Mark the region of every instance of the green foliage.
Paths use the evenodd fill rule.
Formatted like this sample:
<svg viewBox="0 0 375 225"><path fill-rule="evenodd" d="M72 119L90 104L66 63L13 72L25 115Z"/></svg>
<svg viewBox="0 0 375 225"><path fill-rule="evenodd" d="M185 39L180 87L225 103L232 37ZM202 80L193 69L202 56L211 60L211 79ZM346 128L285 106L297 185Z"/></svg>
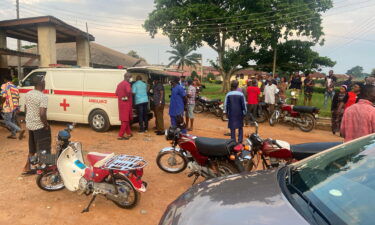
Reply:
<svg viewBox="0 0 375 225"><path fill-rule="evenodd" d="M209 74L208 72L207 79L208 81L213 80L215 80L215 75L214 74L210 72Z"/></svg>
<svg viewBox="0 0 375 225"><path fill-rule="evenodd" d="M191 75L191 79L199 78L199 77L196 71L192 71Z"/></svg>
<svg viewBox="0 0 375 225"><path fill-rule="evenodd" d="M326 88L324 87L316 87L316 85L313 89L314 93L319 93L324 94L326 90ZM336 87L335 90L337 93L339 91L339 87Z"/></svg>
<svg viewBox="0 0 375 225"><path fill-rule="evenodd" d="M132 50L131 50L126 54L134 58L140 59L140 57L136 51Z"/></svg>
<svg viewBox="0 0 375 225"><path fill-rule="evenodd" d="M369 74L363 72L363 70L364 70L362 66L356 66L350 69L346 72L347 75L351 75L357 78L360 78L368 76Z"/></svg>
<svg viewBox="0 0 375 225"><path fill-rule="evenodd" d="M277 45L277 69L283 71L291 73L297 71L306 71L310 72L313 70L318 70L322 67L332 67L337 63L326 57L322 57L316 52L311 49L315 44L314 42L295 40L291 40ZM258 69L270 72L272 70L274 53L272 49L265 48L261 48L256 55L255 60L257 64Z"/></svg>
<svg viewBox="0 0 375 225"><path fill-rule="evenodd" d="M38 46L34 44L32 45L26 45L22 46L22 49L30 49Z"/></svg>
<svg viewBox="0 0 375 225"><path fill-rule="evenodd" d="M178 69L182 69L183 70L185 65L195 67L196 64L199 64L199 60L201 57L201 55L196 53L192 53L195 49L189 47L188 45L184 44L177 44L173 46L172 47L176 50L168 51L167 52L173 55L169 58L170 62L168 65L169 66L176 64L178 67Z"/></svg>

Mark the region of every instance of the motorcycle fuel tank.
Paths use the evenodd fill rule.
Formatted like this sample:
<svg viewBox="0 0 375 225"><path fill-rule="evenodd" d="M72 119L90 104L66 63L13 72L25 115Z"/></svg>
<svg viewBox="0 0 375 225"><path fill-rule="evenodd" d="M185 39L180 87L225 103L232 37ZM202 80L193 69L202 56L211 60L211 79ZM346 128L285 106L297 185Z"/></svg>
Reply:
<svg viewBox="0 0 375 225"><path fill-rule="evenodd" d="M271 157L284 159L288 159L292 158L292 153L290 149L290 144L284 141L278 140L275 141L283 148L279 148L278 146L271 144L273 143L265 142L263 143L263 147L262 151L268 156Z"/></svg>

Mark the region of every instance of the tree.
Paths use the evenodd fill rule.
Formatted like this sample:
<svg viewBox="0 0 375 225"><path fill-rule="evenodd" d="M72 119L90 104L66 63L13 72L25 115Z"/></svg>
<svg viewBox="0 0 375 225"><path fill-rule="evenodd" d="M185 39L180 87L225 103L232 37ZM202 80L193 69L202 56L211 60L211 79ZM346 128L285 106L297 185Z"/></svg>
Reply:
<svg viewBox="0 0 375 225"><path fill-rule="evenodd" d="M372 70L371 75L374 76L375 76L375 68L373 69Z"/></svg>
<svg viewBox="0 0 375 225"><path fill-rule="evenodd" d="M31 45L26 45L22 46L22 49L31 49L32 48L37 47L37 45L33 44Z"/></svg>
<svg viewBox="0 0 375 225"><path fill-rule="evenodd" d="M196 71L195 70L191 72L191 79L199 78L199 77Z"/></svg>
<svg viewBox="0 0 375 225"><path fill-rule="evenodd" d="M136 51L132 50L131 50L126 54L134 58L141 59L141 58Z"/></svg>
<svg viewBox="0 0 375 225"><path fill-rule="evenodd" d="M175 49L167 52L173 55L169 58L170 64L169 62L168 67L175 64L179 67L177 68L180 69L184 70L184 66L193 66L195 69L196 64L199 64L199 60L201 56L202 55L195 53L191 53L195 50L187 45L183 44L178 44L172 47Z"/></svg>
<svg viewBox="0 0 375 225"><path fill-rule="evenodd" d="M315 44L315 43L307 41L295 40L290 40L283 43L278 44L277 49L278 49L277 54L278 62L277 66L277 70L280 71L292 73L296 71L309 71L318 70L322 67L333 67L336 63L329 58L320 56L319 54L311 49ZM256 55L255 60L257 63L257 69L267 71L269 72L273 70L273 63L274 51L271 49L260 49Z"/></svg>
<svg viewBox="0 0 375 225"><path fill-rule="evenodd" d="M321 25L322 20L321 13L332 7L332 0L316 1L288 0L254 0L250 1L238 0L186 0L182 1L176 0L155 0L155 9L149 15L143 26L153 38L160 29L163 34L168 36L172 44L183 43L195 48L200 47L206 44L216 51L218 55L217 67L223 76L223 88L229 86L230 77L224 69L224 56L229 47L227 46L230 39L242 46L260 46L264 48L274 46L281 37L285 39L291 36L305 36L311 38L316 42L321 41L321 37L323 33ZM228 92L227 88L223 90Z"/></svg>
<svg viewBox="0 0 375 225"><path fill-rule="evenodd" d="M364 76L363 69L364 71L363 67L359 66L356 66L350 69L346 72L347 75L351 75L355 77L359 78Z"/></svg>

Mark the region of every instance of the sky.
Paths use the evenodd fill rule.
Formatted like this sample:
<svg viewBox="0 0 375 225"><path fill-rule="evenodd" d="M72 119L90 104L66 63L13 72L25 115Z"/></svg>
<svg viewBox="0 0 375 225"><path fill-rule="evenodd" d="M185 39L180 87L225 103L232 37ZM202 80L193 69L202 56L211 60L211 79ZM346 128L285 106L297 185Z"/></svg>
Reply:
<svg viewBox="0 0 375 225"><path fill-rule="evenodd" d="M170 55L166 51L171 50L168 38L159 34L155 38L151 38L142 27L143 22L154 8L154 0L20 0L20 17L29 17L49 15L55 16L67 23L84 30L86 21L90 32L96 38L95 42L110 48L126 53L133 50L146 59L149 64L168 64ZM363 67L365 72L370 72L375 66L375 14L375 0L334 0L334 7L323 15L323 26L325 34L325 42L323 46L316 45L313 49L323 56L327 56L337 62L334 68L335 73L344 73L349 69L358 65ZM16 18L15 0L0 0L0 20L12 19ZM203 55L205 65L209 65L208 61L217 59L217 53L207 46L205 46L195 51ZM8 39L8 47L13 49L17 46L14 39ZM332 68L324 68L325 72ZM24 42L23 45L30 43Z"/></svg>

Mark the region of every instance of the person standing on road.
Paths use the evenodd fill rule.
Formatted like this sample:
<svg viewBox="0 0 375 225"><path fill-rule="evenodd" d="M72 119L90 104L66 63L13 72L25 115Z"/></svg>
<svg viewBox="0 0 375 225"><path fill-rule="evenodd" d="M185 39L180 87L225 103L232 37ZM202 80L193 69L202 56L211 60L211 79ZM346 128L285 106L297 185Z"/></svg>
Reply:
<svg viewBox="0 0 375 225"><path fill-rule="evenodd" d="M287 96L286 97L286 93L288 86L288 85L286 77L281 77L280 82L278 85L279 93L280 98L283 100L285 100Z"/></svg>
<svg viewBox="0 0 375 225"><path fill-rule="evenodd" d="M5 124L9 129L11 131L11 135L6 138L15 139L16 139L16 134L19 133L18 137L20 141L24 136L25 131L20 128L16 123L16 119L15 116L17 112L19 109L19 91L17 87L11 82L11 77L6 75L4 79L5 83L1 86L2 108L2 112Z"/></svg>
<svg viewBox="0 0 375 225"><path fill-rule="evenodd" d="M361 90L362 100L361 98L358 102L347 109L344 114L341 125L341 134L344 138L344 141L347 142L370 134L375 133L375 86L371 85L365 85Z"/></svg>
<svg viewBox="0 0 375 225"><path fill-rule="evenodd" d="M279 91L275 83L277 82L268 80L267 83L267 84L264 89L265 101L265 102L268 106L270 111L270 114L271 116L274 110L274 107L276 103L276 95Z"/></svg>
<svg viewBox="0 0 375 225"><path fill-rule="evenodd" d="M147 85L146 83L142 81L142 77L138 75L136 78L136 82L132 85L132 91L134 95L135 93L135 105L137 110L139 121L139 133L143 133L148 131L148 100L147 89Z"/></svg>
<svg viewBox="0 0 375 225"><path fill-rule="evenodd" d="M328 99L332 100L334 95L335 95L334 86L335 88L336 80L337 80L333 73L334 73L332 69L331 71L330 69L329 74L325 79L325 88L326 88L324 96L324 108L326 108L328 103Z"/></svg>
<svg viewBox="0 0 375 225"><path fill-rule="evenodd" d="M26 164L24 168L23 175L35 174L35 170L31 170L30 158L39 151L45 151L50 154L51 150L51 132L50 127L47 120L47 115L48 97L43 92L45 88L45 84L44 77L35 77L34 83L35 85L35 89L28 92L25 96L25 108L26 116L25 120L26 122L26 126L29 131L29 153L28 158Z"/></svg>
<svg viewBox="0 0 375 225"><path fill-rule="evenodd" d="M121 127L118 136L118 140L128 140L131 136L132 138L131 128L130 124L133 118L132 107L132 90L131 86L129 82L131 75L127 73L124 76L124 80L120 83L118 85L116 90L116 94L118 98L119 116L119 118L121 122Z"/></svg>
<svg viewBox="0 0 375 225"><path fill-rule="evenodd" d="M186 78L185 76L181 76L179 83L185 90L187 85Z"/></svg>
<svg viewBox="0 0 375 225"><path fill-rule="evenodd" d="M165 92L164 87L160 80L155 78L154 82L153 91L154 111L155 117L156 129L155 133L158 135L164 135L164 118L163 116L165 104Z"/></svg>
<svg viewBox="0 0 375 225"><path fill-rule="evenodd" d="M244 116L245 116L247 112L246 105L246 101L244 96L242 92L238 91L237 91L239 84L237 80L235 80L231 82L231 91L226 95L224 105L225 112L228 116L228 128L230 129L231 133L231 139L235 141L238 141L238 143L242 143L243 141L243 130L244 122L243 124ZM238 139L236 139L236 131L238 128Z"/></svg>
<svg viewBox="0 0 375 225"><path fill-rule="evenodd" d="M188 84L187 91L187 107L186 118L186 122L187 130L189 131L193 131L194 125L194 113L196 94L196 87L194 87L193 82L192 80L188 80L187 83ZM190 128L189 125L189 119L190 121Z"/></svg>
<svg viewBox="0 0 375 225"><path fill-rule="evenodd" d="M186 97L186 93L184 88L180 85L179 80L177 77L172 80L171 84L172 86L170 102L169 113L171 121L171 126L173 127L177 127L177 117L182 118L183 118L184 110L184 104Z"/></svg>
<svg viewBox="0 0 375 225"><path fill-rule="evenodd" d="M259 86L258 88L257 81L255 80L253 80L251 84L252 85L247 88L247 114L250 119L251 117L251 119L253 123L256 122L257 114L257 109L261 92Z"/></svg>
<svg viewBox="0 0 375 225"><path fill-rule="evenodd" d="M307 73L304 82L304 104L305 106L307 102L307 105L311 106L311 102L313 94L314 88L314 82L312 78L311 80L311 75Z"/></svg>
<svg viewBox="0 0 375 225"><path fill-rule="evenodd" d="M346 85L342 85L340 88L340 91L334 95L332 102L331 109L331 116L332 122L331 120L332 128L332 133L335 134L340 131L340 126L344 111L344 107L348 100L347 86Z"/></svg>

